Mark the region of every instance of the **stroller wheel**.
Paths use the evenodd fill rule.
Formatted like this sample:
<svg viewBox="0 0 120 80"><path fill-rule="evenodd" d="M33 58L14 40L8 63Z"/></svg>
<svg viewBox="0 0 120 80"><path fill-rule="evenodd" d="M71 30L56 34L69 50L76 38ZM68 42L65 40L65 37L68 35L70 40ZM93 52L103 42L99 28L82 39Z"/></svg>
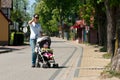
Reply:
<svg viewBox="0 0 120 80"><path fill-rule="evenodd" d="M42 67L44 68L48 68L48 65L47 64L43 64Z"/></svg>
<svg viewBox="0 0 120 80"><path fill-rule="evenodd" d="M47 64L50 69L51 65L51 64L48 62Z"/></svg>
<svg viewBox="0 0 120 80"><path fill-rule="evenodd" d="M53 64L53 68L58 68L58 64Z"/></svg>
<svg viewBox="0 0 120 80"><path fill-rule="evenodd" d="M36 66L38 67L38 68L42 66L38 63L37 64Z"/></svg>

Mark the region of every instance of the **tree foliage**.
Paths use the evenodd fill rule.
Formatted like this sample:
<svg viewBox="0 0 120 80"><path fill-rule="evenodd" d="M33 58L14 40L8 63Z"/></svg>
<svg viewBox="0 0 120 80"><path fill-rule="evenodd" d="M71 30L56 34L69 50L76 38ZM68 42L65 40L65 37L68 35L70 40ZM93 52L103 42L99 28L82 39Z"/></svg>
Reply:
<svg viewBox="0 0 120 80"><path fill-rule="evenodd" d="M90 25L91 23L90 18L91 20L91 16L94 17L94 26L97 26L96 30L97 29L98 31L99 43L100 45L104 45L107 49L107 52L112 54L114 50L114 44L112 44L112 40L115 38L116 38L116 42L117 46L115 49L116 52L117 50L120 46L119 44L120 44L119 34L120 34L118 29L120 29L119 27L119 13L118 13L120 9L120 0L35 0L38 2L36 8L36 12L40 14L41 17L40 20L44 26L44 27L49 33L54 31L58 30L57 25L58 27L58 22L62 27L62 22L64 21L69 22L69 17L72 17L72 21L74 17L75 18L76 15L79 15L79 19L84 19L86 21L87 25ZM117 15L118 17L116 17Z"/></svg>
<svg viewBox="0 0 120 80"><path fill-rule="evenodd" d="M11 12L11 20L14 22L18 22L19 23L19 27L21 27L24 21L28 21L29 17L29 14L27 13L28 1L29 0L14 0L13 3L13 10Z"/></svg>
<svg viewBox="0 0 120 80"><path fill-rule="evenodd" d="M108 49L108 50L112 48L111 43L113 37L114 31L115 33L115 28L113 27L115 23L113 22L112 22L111 31L110 29L110 28L106 25L110 23L108 17L109 14L107 14L107 9L105 5L105 2L108 1L108 6L109 11L112 18L110 19L114 19L112 21L114 21L115 18L111 15L111 11L113 15L114 14L113 9L115 10L115 6L116 7L119 5L120 1L120 0L36 0L37 2L36 6L35 9L36 7L36 12L40 14L40 20L43 26L46 30L47 31L51 32L56 31L57 31L58 24L62 26L63 21L65 22L69 22L69 17L72 17L72 21L74 17L75 19L76 14L80 16L78 17L81 19L85 19L85 20L88 26L89 25L91 24L90 18L92 17L90 16L94 17L94 26L95 26L99 27L97 28L99 32L99 39L100 44L104 45L110 44L110 46L106 48ZM109 51L107 51L111 53L113 51L111 50ZM110 30L110 31L107 32L107 30ZM110 33L109 32L112 32L112 34ZM101 36L104 35L106 36ZM52 30L53 29L55 30ZM110 36L112 37L109 37ZM109 38L106 38L107 37ZM106 43L107 41L107 44Z"/></svg>
<svg viewBox="0 0 120 80"><path fill-rule="evenodd" d="M42 24L44 29L47 31L49 31L46 29L49 29L50 33L52 31L58 31L58 26L61 25L62 27L63 22L68 22L68 18L71 17L72 17L72 16L75 12L76 7L75 9L76 5L77 7L76 3L77 4L79 0L37 0L37 3L35 8L35 12L40 14L40 20ZM51 30L52 29L54 30Z"/></svg>

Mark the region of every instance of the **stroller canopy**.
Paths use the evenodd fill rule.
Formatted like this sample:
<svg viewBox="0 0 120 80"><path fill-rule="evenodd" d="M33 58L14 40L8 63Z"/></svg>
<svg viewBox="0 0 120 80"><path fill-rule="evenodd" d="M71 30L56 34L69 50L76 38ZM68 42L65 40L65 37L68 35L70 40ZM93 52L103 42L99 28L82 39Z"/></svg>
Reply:
<svg viewBox="0 0 120 80"><path fill-rule="evenodd" d="M37 43L38 43L40 47L44 47L43 46L47 41L48 43L49 48L51 44L51 40L49 36L45 36L37 39Z"/></svg>

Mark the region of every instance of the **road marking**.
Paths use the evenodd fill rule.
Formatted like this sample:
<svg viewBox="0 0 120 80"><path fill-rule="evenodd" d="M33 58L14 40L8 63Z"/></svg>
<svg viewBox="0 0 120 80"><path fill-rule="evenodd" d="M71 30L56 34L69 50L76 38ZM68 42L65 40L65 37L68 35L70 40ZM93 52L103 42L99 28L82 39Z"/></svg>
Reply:
<svg viewBox="0 0 120 80"><path fill-rule="evenodd" d="M64 69L60 69L58 70L51 76L49 80L53 80L59 75L57 74L61 74L59 73ZM74 54L76 52L77 48L75 47L74 46L74 50L67 60L61 65L64 66L65 66Z"/></svg>

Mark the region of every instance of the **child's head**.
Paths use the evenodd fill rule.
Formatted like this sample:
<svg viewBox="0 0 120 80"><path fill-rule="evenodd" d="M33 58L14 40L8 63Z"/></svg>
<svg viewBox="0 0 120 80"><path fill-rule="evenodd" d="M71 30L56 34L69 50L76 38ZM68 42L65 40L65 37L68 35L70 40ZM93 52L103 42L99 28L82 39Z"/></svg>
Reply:
<svg viewBox="0 0 120 80"><path fill-rule="evenodd" d="M44 48L48 48L49 46L48 47L48 42L46 42L43 46Z"/></svg>

